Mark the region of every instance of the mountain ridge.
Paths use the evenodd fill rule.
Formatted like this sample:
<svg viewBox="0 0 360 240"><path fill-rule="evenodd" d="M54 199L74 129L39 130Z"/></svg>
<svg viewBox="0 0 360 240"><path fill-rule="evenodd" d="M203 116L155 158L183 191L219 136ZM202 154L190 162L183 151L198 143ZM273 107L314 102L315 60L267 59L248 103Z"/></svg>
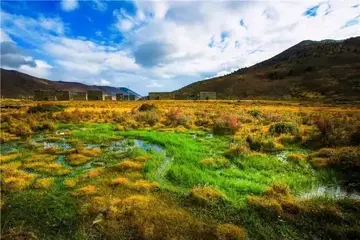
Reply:
<svg viewBox="0 0 360 240"><path fill-rule="evenodd" d="M304 40L278 54L273 57L249 67L239 69L230 74L223 76L199 81L192 83L173 92L186 98L193 95L201 91L212 91L217 92L217 96L222 99L304 99L308 100L315 99L360 100L360 56L360 36L343 40L332 40L328 39L319 41Z"/></svg>
<svg viewBox="0 0 360 240"><path fill-rule="evenodd" d="M102 86L92 85L87 85L82 83L76 82L56 81L52 81L47 79L34 77L34 76L14 70L9 70L1 68L1 96L7 98L27 98L33 96L35 90L59 90L78 91L80 92L90 90L103 90L106 94L110 95L114 95L118 93L128 94L128 92L137 96L140 97L140 95L130 89L123 87Z"/></svg>

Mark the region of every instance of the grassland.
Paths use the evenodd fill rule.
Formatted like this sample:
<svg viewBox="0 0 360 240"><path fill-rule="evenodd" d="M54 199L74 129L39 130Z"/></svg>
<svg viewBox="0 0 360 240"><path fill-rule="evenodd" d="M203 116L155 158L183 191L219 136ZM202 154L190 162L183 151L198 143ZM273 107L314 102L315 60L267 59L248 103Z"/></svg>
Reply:
<svg viewBox="0 0 360 240"><path fill-rule="evenodd" d="M360 235L360 149L360 109L356 106L341 106L306 104L291 102L245 101L203 101L105 102L78 102L40 103L7 100L2 101L1 144L1 229L3 239L316 239L358 239Z"/></svg>

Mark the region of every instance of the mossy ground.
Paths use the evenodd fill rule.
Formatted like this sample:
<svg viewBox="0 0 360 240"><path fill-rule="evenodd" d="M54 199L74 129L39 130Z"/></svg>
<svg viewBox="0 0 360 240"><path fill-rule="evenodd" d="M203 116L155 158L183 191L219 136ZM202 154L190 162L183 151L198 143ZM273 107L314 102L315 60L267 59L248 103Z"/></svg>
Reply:
<svg viewBox="0 0 360 240"><path fill-rule="evenodd" d="M357 165L358 148L351 146L319 150L311 148L306 144L319 137L311 124L303 124L307 117L284 107L283 115L267 115L265 108L257 107L261 113L255 116L246 108L236 117L229 117L231 125L225 122L226 131L219 135L212 135L211 123L223 123L205 112L197 115L196 126L178 110L169 119L167 114L160 116L157 123L148 125L144 119L133 121L128 111L112 118L119 122L93 121L91 116L99 120L97 105L90 103L93 113L69 112L62 116L51 113L46 116L55 123L56 129L37 130L30 126L31 135L14 137L5 135L1 154L1 224L2 234L5 239L112 239L321 239L357 239L360 233L360 201L348 198L334 199L324 197L304 199L299 196L318 186L343 184L347 164L351 164L353 170ZM291 123L298 127L296 131L274 133L269 130L274 122L288 122L297 116L297 120ZM26 121L14 113L7 115L16 125ZM2 128L10 134L16 134L5 124ZM210 110L217 111L218 106L205 106ZM316 164L318 157L323 159L321 167ZM77 122L77 118L89 118L83 123ZM37 114L31 117L35 127ZM341 115L343 110L338 108L337 114ZM163 108L158 106L155 115ZM222 103L224 108L230 103ZM356 110L351 117L356 118Z"/></svg>

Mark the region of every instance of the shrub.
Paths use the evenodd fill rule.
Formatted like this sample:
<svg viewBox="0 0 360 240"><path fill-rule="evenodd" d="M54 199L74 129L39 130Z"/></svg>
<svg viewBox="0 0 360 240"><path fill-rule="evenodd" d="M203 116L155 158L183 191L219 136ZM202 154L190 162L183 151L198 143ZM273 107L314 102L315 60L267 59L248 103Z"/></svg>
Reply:
<svg viewBox="0 0 360 240"><path fill-rule="evenodd" d="M226 168L230 166L230 162L226 159L225 158L221 158L217 157L218 158L206 158L201 160L200 163L203 166L213 168Z"/></svg>
<svg viewBox="0 0 360 240"><path fill-rule="evenodd" d="M30 136L33 132L30 127L30 126L25 123L11 123L9 127L9 133L13 134L20 137L25 137Z"/></svg>
<svg viewBox="0 0 360 240"><path fill-rule="evenodd" d="M111 185L115 186L118 185L123 185L128 183L129 181L129 179L125 177L119 177L117 178L116 178L111 181Z"/></svg>
<svg viewBox="0 0 360 240"><path fill-rule="evenodd" d="M261 115L261 111L257 109L253 109L247 112L254 117L256 117L256 118L260 116Z"/></svg>
<svg viewBox="0 0 360 240"><path fill-rule="evenodd" d="M33 128L34 131L54 131L55 129L55 124L51 122L43 122L36 124Z"/></svg>
<svg viewBox="0 0 360 240"><path fill-rule="evenodd" d="M135 120L138 122L150 125L151 126L153 126L160 121L161 117L161 115L159 111L155 110L140 112L135 115Z"/></svg>
<svg viewBox="0 0 360 240"><path fill-rule="evenodd" d="M295 124L287 122L277 122L279 123L272 124L269 129L269 132L272 134L282 134L287 133L294 134L298 133L298 128Z"/></svg>
<svg viewBox="0 0 360 240"><path fill-rule="evenodd" d="M249 144L246 142L239 142L241 143L236 143L236 144L231 146L227 151L225 151L224 155L229 158L234 158L239 157L246 154L250 153L250 151Z"/></svg>
<svg viewBox="0 0 360 240"><path fill-rule="evenodd" d="M248 136L246 139L247 143L248 143L251 150L256 151L270 152L282 150L283 148L283 146L282 145L275 142L275 139L267 137L259 136Z"/></svg>
<svg viewBox="0 0 360 240"><path fill-rule="evenodd" d="M354 171L359 170L360 172L360 147L342 147L342 148L335 149L337 150L330 157L330 164L337 168L338 168L344 171L350 170Z"/></svg>
<svg viewBox="0 0 360 240"><path fill-rule="evenodd" d="M69 188L75 187L77 183L77 180L73 179L67 179L65 180L64 181L64 186L68 187Z"/></svg>
<svg viewBox="0 0 360 240"><path fill-rule="evenodd" d="M100 176L104 171L104 168L97 167L99 168L95 168L90 170L84 174L84 177L88 178L92 178Z"/></svg>
<svg viewBox="0 0 360 240"><path fill-rule="evenodd" d="M28 113L32 114L33 113L43 113L47 112L51 113L58 112L63 112L65 108L65 106L61 105L39 105L31 107L30 107L27 112Z"/></svg>
<svg viewBox="0 0 360 240"><path fill-rule="evenodd" d="M154 182L150 182L146 180L137 180L136 182L129 185L130 187L131 188L137 191L142 192L149 193L147 192L158 190L160 185L159 184L159 183Z"/></svg>
<svg viewBox="0 0 360 240"><path fill-rule="evenodd" d="M171 109L166 115L166 125L175 127L181 125L187 127L190 125L190 118L183 113L180 109Z"/></svg>
<svg viewBox="0 0 360 240"><path fill-rule="evenodd" d="M247 239L246 232L244 229L239 227L232 224L221 224L217 226L216 231L216 236L217 236L219 240L243 240Z"/></svg>
<svg viewBox="0 0 360 240"><path fill-rule="evenodd" d="M72 193L72 195L77 196L83 196L92 195L96 194L97 191L96 186L92 185L88 185L83 187L79 189L78 189Z"/></svg>
<svg viewBox="0 0 360 240"><path fill-rule="evenodd" d="M232 135L236 133L236 132L239 128L239 123L237 117L232 115L223 115L225 116L220 116L219 118L215 120L213 127L213 133L217 135Z"/></svg>
<svg viewBox="0 0 360 240"><path fill-rule="evenodd" d="M211 186L207 186L203 187L194 187L191 191L189 197L197 203L200 204L213 204L218 202L223 199L224 199L225 195L219 190Z"/></svg>
<svg viewBox="0 0 360 240"><path fill-rule="evenodd" d="M143 164L135 161L127 160L125 160L119 163L115 166L116 168L117 169L121 171L134 171L141 170L143 166Z"/></svg>
<svg viewBox="0 0 360 240"><path fill-rule="evenodd" d="M143 111L150 111L155 110L157 109L156 105L147 103L143 103L138 109L138 111L142 112Z"/></svg>
<svg viewBox="0 0 360 240"><path fill-rule="evenodd" d="M355 132L352 133L350 137L351 144L356 145L360 145L360 126L358 126Z"/></svg>
<svg viewBox="0 0 360 240"><path fill-rule="evenodd" d="M264 210L273 214L279 215L282 211L282 208L280 204L277 200L273 199L268 199L263 197L255 196L249 196L248 199L249 204L259 209Z"/></svg>
<svg viewBox="0 0 360 240"><path fill-rule="evenodd" d="M56 179L52 178L41 178L43 179L39 179L35 181L34 187L36 188L47 189L51 188L54 184L54 180Z"/></svg>
<svg viewBox="0 0 360 240"><path fill-rule="evenodd" d="M292 153L294 154L290 154L287 158L287 160L295 163L300 163L304 161L305 161L306 157L302 154L298 154Z"/></svg>
<svg viewBox="0 0 360 240"><path fill-rule="evenodd" d="M70 165L74 165L74 166L83 164L89 161L90 159L90 158L81 154L70 154L67 159Z"/></svg>
<svg viewBox="0 0 360 240"><path fill-rule="evenodd" d="M288 185L287 184L279 183L277 184L273 184L265 189L264 194L265 196L270 197L285 197L290 196L290 190Z"/></svg>

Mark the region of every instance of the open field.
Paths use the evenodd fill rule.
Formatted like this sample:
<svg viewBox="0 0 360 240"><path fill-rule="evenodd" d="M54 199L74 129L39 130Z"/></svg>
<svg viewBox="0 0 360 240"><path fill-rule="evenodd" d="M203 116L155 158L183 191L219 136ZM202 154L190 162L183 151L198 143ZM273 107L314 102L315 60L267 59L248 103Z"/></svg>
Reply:
<svg viewBox="0 0 360 240"><path fill-rule="evenodd" d="M240 239L360 239L360 107L352 105L341 106L307 103L272 101L209 101L83 102L41 102L1 100L1 230L3 239Z"/></svg>

